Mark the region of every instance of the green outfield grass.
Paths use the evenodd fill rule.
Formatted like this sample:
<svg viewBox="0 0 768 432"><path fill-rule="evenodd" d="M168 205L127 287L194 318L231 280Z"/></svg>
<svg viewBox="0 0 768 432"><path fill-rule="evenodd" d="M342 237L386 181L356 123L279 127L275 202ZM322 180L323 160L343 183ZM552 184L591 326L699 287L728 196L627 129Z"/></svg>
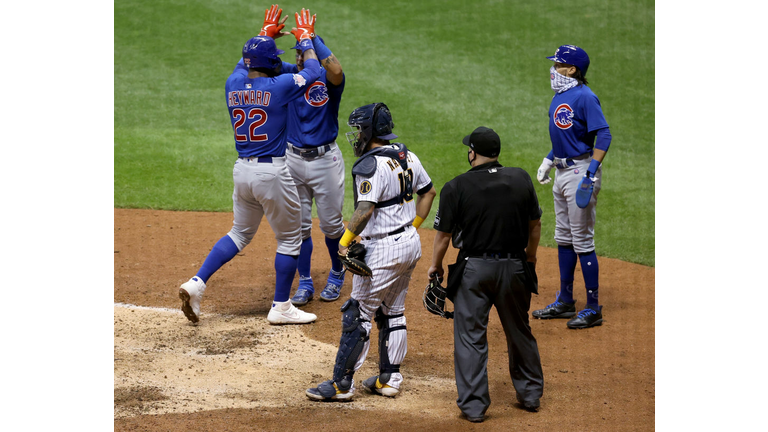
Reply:
<svg viewBox="0 0 768 432"><path fill-rule="evenodd" d="M502 138L501 164L523 167L532 177L550 147L547 112L552 93L549 87L549 57L560 44L577 44L589 52L592 61L587 77L600 100L614 139L605 161L596 228L597 254L653 266L655 262L655 197L654 134L655 124L654 1L584 1L565 10L562 4L533 1L389 1L383 2L327 1L280 3L289 13L307 6L318 16L316 29L343 64L347 80L339 116L342 127L339 142L349 170L355 158L343 135L348 114L357 106L380 101L390 106L399 140L418 154L437 188L469 168L461 139L479 125L493 127ZM243 42L258 33L267 4L237 0L211 1L123 0L115 3L115 122L114 207L183 210L231 211L232 169L236 156L224 95L224 83L239 59ZM554 246L554 214L551 184L543 186L534 181L543 211L542 245ZM278 39L286 61L293 61L293 38ZM344 215L347 219L352 213L352 188L348 180ZM425 225L430 227L437 203Z"/></svg>

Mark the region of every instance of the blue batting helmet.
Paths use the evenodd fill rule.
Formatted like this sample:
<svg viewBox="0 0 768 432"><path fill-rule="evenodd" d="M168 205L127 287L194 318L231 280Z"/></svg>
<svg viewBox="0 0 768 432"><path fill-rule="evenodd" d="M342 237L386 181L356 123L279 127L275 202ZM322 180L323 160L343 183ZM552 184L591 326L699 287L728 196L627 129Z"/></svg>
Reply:
<svg viewBox="0 0 768 432"><path fill-rule="evenodd" d="M559 63L563 63L575 66L581 71L582 76L586 76L590 61L588 54L580 47L573 45L563 45L558 48L553 56L546 58Z"/></svg>
<svg viewBox="0 0 768 432"><path fill-rule="evenodd" d="M272 70L281 65L283 61L277 56L284 53L284 51L277 49L275 42L272 38L265 36L257 36L248 40L244 45L242 55L246 67L251 68L264 68Z"/></svg>

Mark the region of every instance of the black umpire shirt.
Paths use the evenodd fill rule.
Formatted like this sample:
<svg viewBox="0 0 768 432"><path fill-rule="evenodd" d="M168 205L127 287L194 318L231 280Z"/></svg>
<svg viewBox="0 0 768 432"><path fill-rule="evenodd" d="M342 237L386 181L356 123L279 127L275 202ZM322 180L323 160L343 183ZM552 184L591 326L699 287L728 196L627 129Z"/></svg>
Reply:
<svg viewBox="0 0 768 432"><path fill-rule="evenodd" d="M456 177L444 185L441 191L439 207L434 222L434 229L451 234L454 248L460 249L463 256L481 255L485 253L511 253L519 255L527 247L529 235L529 221L540 219L542 214L531 178L522 168L506 167L495 161L474 167L467 172Z"/></svg>

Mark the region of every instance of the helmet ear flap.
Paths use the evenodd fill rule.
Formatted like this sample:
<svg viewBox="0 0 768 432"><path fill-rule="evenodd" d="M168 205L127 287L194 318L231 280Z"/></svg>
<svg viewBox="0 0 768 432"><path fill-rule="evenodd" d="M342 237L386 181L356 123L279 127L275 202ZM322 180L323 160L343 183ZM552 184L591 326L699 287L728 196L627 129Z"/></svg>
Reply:
<svg viewBox="0 0 768 432"><path fill-rule="evenodd" d="M392 130L394 126L391 113L385 103L377 103L374 108L373 122L374 136L380 139L389 140L397 138L397 135L393 134Z"/></svg>

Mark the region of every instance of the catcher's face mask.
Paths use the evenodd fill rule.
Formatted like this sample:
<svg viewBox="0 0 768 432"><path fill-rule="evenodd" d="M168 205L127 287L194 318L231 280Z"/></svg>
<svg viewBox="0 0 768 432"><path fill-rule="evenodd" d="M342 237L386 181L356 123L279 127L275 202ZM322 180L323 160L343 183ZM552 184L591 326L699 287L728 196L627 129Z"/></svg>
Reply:
<svg viewBox="0 0 768 432"><path fill-rule="evenodd" d="M346 133L345 135L350 145L353 146L355 155L358 157L362 156L364 149L366 145L363 134L362 127L358 124L347 124L351 127L351 131Z"/></svg>

